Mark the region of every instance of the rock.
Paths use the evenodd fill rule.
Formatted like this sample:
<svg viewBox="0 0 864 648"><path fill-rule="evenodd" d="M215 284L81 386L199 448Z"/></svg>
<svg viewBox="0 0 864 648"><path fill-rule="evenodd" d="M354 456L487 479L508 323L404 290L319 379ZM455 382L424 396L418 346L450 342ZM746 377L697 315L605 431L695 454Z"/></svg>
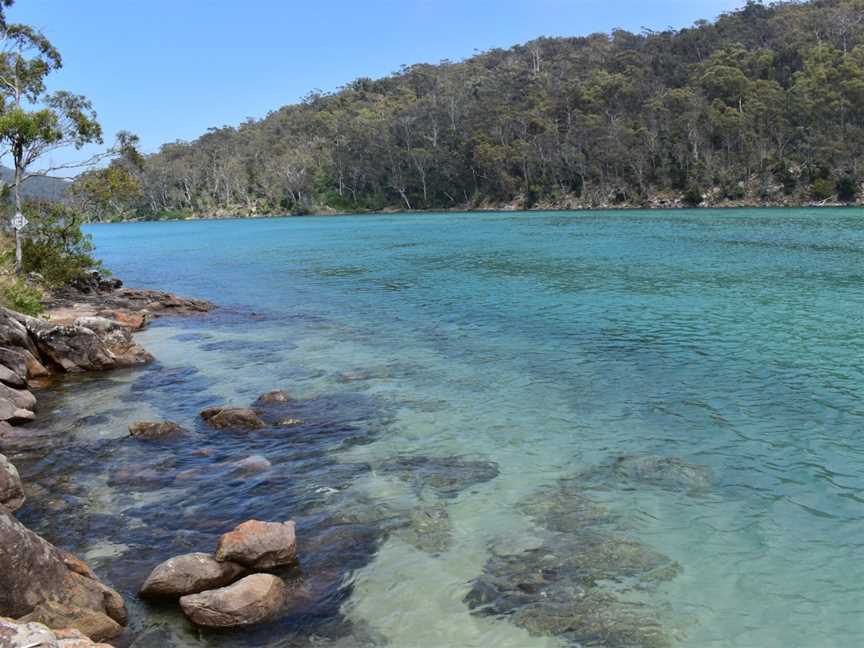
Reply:
<svg viewBox="0 0 864 648"><path fill-rule="evenodd" d="M243 474L250 475L264 472L272 468L272 464L267 458L260 455L254 455L233 463L232 465Z"/></svg>
<svg viewBox="0 0 864 648"><path fill-rule="evenodd" d="M275 523L250 520L240 525L233 530L221 536L217 546L216 559L222 561L233 561L252 569L266 569L293 564L297 558L297 547L294 522Z"/></svg>
<svg viewBox="0 0 864 648"><path fill-rule="evenodd" d="M590 498L586 493L580 479L562 479L553 485L543 487L519 503L519 509L541 526L554 531L567 532L579 532L595 526L612 524L617 519L607 508Z"/></svg>
<svg viewBox="0 0 864 648"><path fill-rule="evenodd" d="M88 324L93 327L79 325L67 326L57 326L34 320L28 322L31 332L41 356L45 358L54 366L65 372L79 372L103 370L141 365L152 361L153 357L134 342L129 328L103 318L87 318Z"/></svg>
<svg viewBox="0 0 864 648"><path fill-rule="evenodd" d="M274 390L259 397L256 402L258 404L282 404L289 403L293 401L292 397L284 390Z"/></svg>
<svg viewBox="0 0 864 648"><path fill-rule="evenodd" d="M35 416L34 412L36 405L36 400L32 393L26 390L19 389L15 389L4 384L0 383L0 420L9 421L17 421L32 420Z"/></svg>
<svg viewBox="0 0 864 648"><path fill-rule="evenodd" d="M673 578L679 571L677 564L653 550L634 541L616 536L552 534L540 546L515 554L493 555L487 563L482 576L474 581L465 601L475 614L504 616L533 635L559 637L578 645L598 645L613 648L664 648L671 645L671 639L660 624L658 611L647 603L636 603L619 599L617 591L629 587L651 589L661 582Z"/></svg>
<svg viewBox="0 0 864 648"><path fill-rule="evenodd" d="M35 623L18 623L13 620L0 617L0 648L59 648L58 640L52 631L43 624Z"/></svg>
<svg viewBox="0 0 864 648"><path fill-rule="evenodd" d="M22 373L18 373L15 371L4 365L0 364L0 382L8 386L19 388L25 388L27 384L26 381L26 370Z"/></svg>
<svg viewBox="0 0 864 648"><path fill-rule="evenodd" d="M137 439L146 440L168 439L175 438L188 434L188 431L176 423L169 421L164 422L134 422L129 425L129 432L130 436Z"/></svg>
<svg viewBox="0 0 864 648"><path fill-rule="evenodd" d="M399 456L384 462L379 467L379 471L386 475L392 475L402 480L413 484L416 490L420 493L427 488L432 488L444 497L454 497L468 487L489 481L497 477L499 473L498 465L493 462L470 460L460 457Z"/></svg>
<svg viewBox="0 0 864 648"><path fill-rule="evenodd" d="M38 622L52 628L64 628L71 627L96 640L109 639L119 636L123 632L123 628L115 621L103 613L97 612L91 609L78 607L53 601L45 601L38 604L32 612L20 618L19 622L26 623Z"/></svg>
<svg viewBox="0 0 864 648"><path fill-rule="evenodd" d="M288 417L290 418L283 419L278 422L279 427L294 427L305 424L304 420L296 418L292 418Z"/></svg>
<svg viewBox="0 0 864 648"><path fill-rule="evenodd" d="M714 478L711 469L705 466L688 463L679 458L654 455L631 454L615 456L606 462L582 472L573 479L583 485L598 484L631 490L643 486L651 486L667 490L692 494L704 493L711 489Z"/></svg>
<svg viewBox="0 0 864 648"><path fill-rule="evenodd" d="M420 550L430 554L435 555L445 552L450 548L452 541L452 532L449 515L445 507L437 505L417 509L411 512L409 526L400 532L400 536L404 541Z"/></svg>
<svg viewBox="0 0 864 648"><path fill-rule="evenodd" d="M142 597L154 597L175 598L229 585L247 571L241 565L228 561L218 561L208 554L202 553L193 553L175 557L158 565L151 573L139 591Z"/></svg>
<svg viewBox="0 0 864 648"><path fill-rule="evenodd" d="M4 507L10 512L14 512L23 506L25 499L22 483L18 472L16 468L4 455L0 454L0 506Z"/></svg>
<svg viewBox="0 0 864 648"><path fill-rule="evenodd" d="M234 584L223 588L185 596L180 599L180 604L183 611L192 622L200 626L221 628L251 625L273 618L285 604L287 592L284 582L278 577L267 574L255 574L246 577Z"/></svg>
<svg viewBox="0 0 864 648"><path fill-rule="evenodd" d="M0 363L9 371L13 373L16 381L10 382L4 379L3 381L15 387L25 387L28 376L28 355L35 360L27 349L0 347Z"/></svg>
<svg viewBox="0 0 864 648"><path fill-rule="evenodd" d="M200 416L204 419L207 424L216 429L224 429L228 428L237 429L245 429L250 430L263 428L265 424L252 409L235 407L217 407L207 409L201 412Z"/></svg>
<svg viewBox="0 0 864 648"><path fill-rule="evenodd" d="M11 426L8 422L0 420L0 450L6 453L31 451L48 452L55 441L54 435L46 431L28 427L24 428Z"/></svg>
<svg viewBox="0 0 864 648"><path fill-rule="evenodd" d="M23 619L27 622L37 621L56 628L75 628L97 641L118 636L127 620L125 607L119 594L98 581L69 568L62 552L38 535L27 529L7 511L0 509L0 614Z"/></svg>

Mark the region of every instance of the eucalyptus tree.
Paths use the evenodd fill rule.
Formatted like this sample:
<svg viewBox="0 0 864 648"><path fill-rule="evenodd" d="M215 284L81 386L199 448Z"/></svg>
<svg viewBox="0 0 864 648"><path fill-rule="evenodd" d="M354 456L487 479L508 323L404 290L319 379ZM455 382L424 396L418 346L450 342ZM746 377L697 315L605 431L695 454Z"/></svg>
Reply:
<svg viewBox="0 0 864 648"><path fill-rule="evenodd" d="M22 261L22 203L21 186L31 176L76 167L81 164L60 164L33 171L34 164L52 152L67 147L80 148L89 143L102 143L102 131L91 105L85 97L64 91L46 93L46 77L63 66L61 56L54 46L40 32L26 25L4 23L0 28L0 142L2 157L10 156L13 162L14 176L13 186L16 214L14 225L16 244L16 271L20 272Z"/></svg>

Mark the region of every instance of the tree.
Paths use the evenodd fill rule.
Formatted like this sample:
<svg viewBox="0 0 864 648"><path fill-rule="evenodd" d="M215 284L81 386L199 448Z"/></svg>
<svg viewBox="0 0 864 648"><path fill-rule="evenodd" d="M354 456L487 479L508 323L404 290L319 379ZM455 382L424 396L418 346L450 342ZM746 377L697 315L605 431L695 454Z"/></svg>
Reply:
<svg viewBox="0 0 864 648"><path fill-rule="evenodd" d="M0 157L11 154L14 168L14 190L16 213L22 213L21 184L35 174L31 169L34 163L51 151L70 146L79 149L87 143L102 143L102 132L90 103L86 98L63 91L46 94L45 80L48 75L62 66L60 54L42 34L28 26L15 24L4 24L0 29L0 141L3 147ZM16 271L20 272L22 267L22 234L16 227ZM40 170L43 174L74 165L63 165L47 170Z"/></svg>

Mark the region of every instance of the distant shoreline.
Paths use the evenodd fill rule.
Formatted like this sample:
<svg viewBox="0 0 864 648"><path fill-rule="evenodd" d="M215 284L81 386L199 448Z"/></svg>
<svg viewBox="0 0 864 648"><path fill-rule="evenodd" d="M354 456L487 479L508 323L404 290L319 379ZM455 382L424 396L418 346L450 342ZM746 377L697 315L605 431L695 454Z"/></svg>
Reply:
<svg viewBox="0 0 864 648"><path fill-rule="evenodd" d="M91 222L86 225L103 225L154 222L219 221L224 220L259 220L279 218L370 216L426 215L435 214L445 215L463 213L467 214L522 213L573 213L600 212L652 212L673 211L678 212L731 211L749 209L772 210L810 209L815 210L840 209L847 210L864 209L864 203L802 203L792 205L760 204L730 204L687 206L680 205L658 206L631 206L569 207L546 207L516 208L507 206L483 208L453 208L402 210L397 209L342 211L321 211L298 214L286 213L267 213L253 214L227 213L223 215L191 215L183 217L148 218L132 218L120 220Z"/></svg>

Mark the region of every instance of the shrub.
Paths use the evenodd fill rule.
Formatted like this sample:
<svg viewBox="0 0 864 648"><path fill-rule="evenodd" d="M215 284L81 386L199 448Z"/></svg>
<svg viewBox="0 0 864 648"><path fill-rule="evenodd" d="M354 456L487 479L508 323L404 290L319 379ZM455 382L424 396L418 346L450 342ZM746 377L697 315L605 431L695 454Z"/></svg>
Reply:
<svg viewBox="0 0 864 648"><path fill-rule="evenodd" d="M42 290L35 286L31 286L27 282L17 279L11 279L4 283L0 289L0 300L2 300L3 305L13 310L32 316L37 316L45 310L42 301L44 296Z"/></svg>
<svg viewBox="0 0 864 648"><path fill-rule="evenodd" d="M30 223L25 231L26 235L23 245L23 268L26 273L35 272L42 276L49 287L57 287L66 285L95 270L101 271L101 263L92 257L93 246L89 235L82 232L80 226L80 215L62 204L42 202L29 202L24 210Z"/></svg>
<svg viewBox="0 0 864 648"><path fill-rule="evenodd" d="M683 195L683 200L686 205L693 207L701 205L704 201L702 188L692 184Z"/></svg>
<svg viewBox="0 0 864 648"><path fill-rule="evenodd" d="M844 176L837 182L836 189L838 198L841 202L848 203L855 202L858 192L858 187L854 178L848 176Z"/></svg>
<svg viewBox="0 0 864 648"><path fill-rule="evenodd" d="M827 178L821 178L814 181L811 188L812 195L815 200L822 201L828 200L835 195L835 183Z"/></svg>

